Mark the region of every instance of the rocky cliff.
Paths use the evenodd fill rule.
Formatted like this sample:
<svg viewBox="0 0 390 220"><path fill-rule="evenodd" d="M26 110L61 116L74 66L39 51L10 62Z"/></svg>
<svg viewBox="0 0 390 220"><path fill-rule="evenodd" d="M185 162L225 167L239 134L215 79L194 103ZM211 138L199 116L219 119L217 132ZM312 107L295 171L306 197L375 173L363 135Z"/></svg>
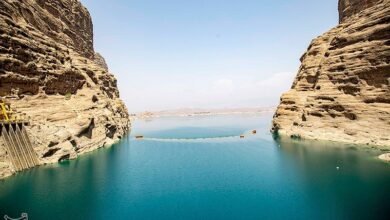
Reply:
<svg viewBox="0 0 390 220"><path fill-rule="evenodd" d="M103 58L95 53L93 49L93 29L90 15L85 7L77 0L1 0L0 5L0 96L8 101L14 109L27 114L30 118L31 125L27 127L34 146L35 151L39 157L39 164L50 163L75 158L79 155L104 146L108 146L123 137L129 130L129 122L127 109L119 97L116 79L108 70ZM0 142L0 178L11 175L15 172L4 145Z"/></svg>
<svg viewBox="0 0 390 220"><path fill-rule="evenodd" d="M278 134L304 138L348 142L362 144L390 146L390 11L390 0L339 0L340 24L331 30L313 40L307 50L301 58L301 66L290 91L282 95L281 101L274 116L272 131Z"/></svg>

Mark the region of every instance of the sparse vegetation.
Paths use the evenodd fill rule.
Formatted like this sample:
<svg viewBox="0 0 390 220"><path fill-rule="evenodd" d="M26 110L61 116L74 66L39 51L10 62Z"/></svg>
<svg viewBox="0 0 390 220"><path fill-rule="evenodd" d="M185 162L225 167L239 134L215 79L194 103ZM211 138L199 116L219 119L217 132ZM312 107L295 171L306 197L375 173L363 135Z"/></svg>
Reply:
<svg viewBox="0 0 390 220"><path fill-rule="evenodd" d="M70 92L67 92L65 95L65 100L70 100L72 95Z"/></svg>

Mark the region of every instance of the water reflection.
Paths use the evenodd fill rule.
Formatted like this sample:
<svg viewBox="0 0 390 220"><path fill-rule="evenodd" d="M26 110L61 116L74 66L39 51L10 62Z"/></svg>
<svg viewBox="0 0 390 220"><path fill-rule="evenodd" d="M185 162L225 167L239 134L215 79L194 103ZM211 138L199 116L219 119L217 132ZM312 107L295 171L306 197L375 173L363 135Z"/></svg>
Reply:
<svg viewBox="0 0 390 220"><path fill-rule="evenodd" d="M177 130L184 130L196 135L216 137L231 134L237 135L257 128L258 134L242 139L238 138L222 138L214 140L182 141L167 142L163 141L134 140L130 137L110 148L102 149L81 157L76 160L54 165L44 166L21 173L0 183L0 215L19 216L23 212L28 213L31 219L172 219L383 219L389 216L390 185L390 165L375 159L381 152L366 147L313 141L298 141L284 138L274 140L269 132L270 116L256 117L221 116L221 117L203 117L198 120L191 118L169 118L152 121L139 121L133 124L135 133L154 135L158 137L177 137ZM188 132L184 132L178 135L188 136Z"/></svg>
<svg viewBox="0 0 390 220"><path fill-rule="evenodd" d="M328 217L331 219L384 219L390 215L389 203L390 201L390 191L388 187L390 184L390 166L377 159L377 155L381 154L381 150L372 149L371 147L337 143L316 141L301 141L288 138L277 138L274 143L280 147L280 154L282 166L291 168L294 174L300 174L299 178L302 181L304 192L313 202L314 208L319 210L323 209L323 217Z"/></svg>

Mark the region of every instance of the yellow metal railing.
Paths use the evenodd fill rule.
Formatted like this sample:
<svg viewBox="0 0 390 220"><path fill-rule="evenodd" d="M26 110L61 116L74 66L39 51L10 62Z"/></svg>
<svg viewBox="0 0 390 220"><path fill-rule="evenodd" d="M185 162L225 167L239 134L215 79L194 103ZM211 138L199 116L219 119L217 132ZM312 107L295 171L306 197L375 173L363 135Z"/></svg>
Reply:
<svg viewBox="0 0 390 220"><path fill-rule="evenodd" d="M6 104L4 102L0 101L1 115L0 115L3 120L8 121L9 121L8 112L6 108Z"/></svg>
<svg viewBox="0 0 390 220"><path fill-rule="evenodd" d="M15 123L25 121L26 119L25 115L17 112L15 112L11 109L10 104L7 103L2 100L0 100L0 122L3 123Z"/></svg>

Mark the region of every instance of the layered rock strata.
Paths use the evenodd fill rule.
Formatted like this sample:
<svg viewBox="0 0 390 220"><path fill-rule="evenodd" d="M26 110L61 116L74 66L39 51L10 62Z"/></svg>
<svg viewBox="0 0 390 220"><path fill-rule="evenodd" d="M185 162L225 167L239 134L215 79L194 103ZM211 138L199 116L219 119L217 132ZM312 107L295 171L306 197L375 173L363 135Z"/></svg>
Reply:
<svg viewBox="0 0 390 220"><path fill-rule="evenodd" d="M63 160L75 158L79 155L101 147L110 145L126 135L130 128L127 109L119 97L116 79L108 70L103 58L93 50L93 37L91 17L88 12L78 0L28 0L24 1L8 0L1 0L0 5L0 96L10 103L13 108L28 115L31 123L27 128L39 159L40 164L51 163ZM4 144L0 142L0 178L12 175L15 171L9 158Z"/></svg>
<svg viewBox="0 0 390 220"><path fill-rule="evenodd" d="M313 40L301 59L302 64L290 90L282 95L280 103L274 116L272 131L278 134L301 138L316 139L375 145L390 146L390 0L339 0L340 24L329 31Z"/></svg>

